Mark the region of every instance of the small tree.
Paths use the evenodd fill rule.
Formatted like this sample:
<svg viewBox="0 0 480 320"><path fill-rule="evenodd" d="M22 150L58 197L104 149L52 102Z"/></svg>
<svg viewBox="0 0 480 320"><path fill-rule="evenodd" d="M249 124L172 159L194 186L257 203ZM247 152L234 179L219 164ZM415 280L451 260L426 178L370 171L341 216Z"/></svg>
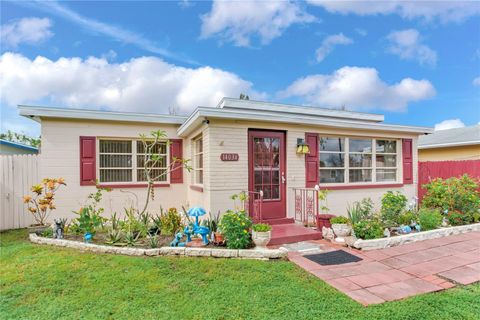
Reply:
<svg viewBox="0 0 480 320"><path fill-rule="evenodd" d="M171 162L164 171L158 174L157 175L155 169L158 169L158 165L162 160L161 155L157 152L158 148L161 144L166 142L167 149L171 143L168 139L165 131L158 130L156 131L152 131L148 136L144 134L140 134L141 141L143 145L143 155L144 172L147 183L147 195L145 203L142 210L138 210L140 214L144 214L149 206L150 199L154 200L154 190L155 182L168 175L176 170L181 170L184 168L190 172L192 168L189 164L190 160L173 157Z"/></svg>
<svg viewBox="0 0 480 320"><path fill-rule="evenodd" d="M28 195L24 196L23 200L27 205L29 210L33 216L38 225L44 225L50 213L56 208L54 203L54 199L56 191L62 186L67 186L63 178L54 179L50 178L43 179L41 184L35 185L31 187L31 189L33 196Z"/></svg>

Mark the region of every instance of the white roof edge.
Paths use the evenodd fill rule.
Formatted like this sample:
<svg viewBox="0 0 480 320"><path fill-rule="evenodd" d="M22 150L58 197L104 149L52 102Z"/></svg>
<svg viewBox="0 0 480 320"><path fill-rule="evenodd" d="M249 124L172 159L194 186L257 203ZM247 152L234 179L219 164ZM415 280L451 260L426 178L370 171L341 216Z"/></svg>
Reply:
<svg viewBox="0 0 480 320"><path fill-rule="evenodd" d="M139 122L154 123L177 124L182 124L187 118L186 116L168 115L133 113L123 112L105 111L63 108L47 107L33 106L19 105L18 108L20 115L30 118L32 118L37 121L42 117L51 118L83 119L114 121Z"/></svg>
<svg viewBox="0 0 480 320"><path fill-rule="evenodd" d="M368 122L364 122L336 119L317 119L310 117L301 115L270 113L272 112L253 112L250 110L242 110L234 109L234 110L202 107L198 107L182 125L176 131L179 136L187 135L194 125L207 117L216 118L238 120L247 120L287 123L315 125L331 127L374 130L380 130L396 132L403 132L421 134L432 133L434 128L413 126L395 125Z"/></svg>
<svg viewBox="0 0 480 320"><path fill-rule="evenodd" d="M375 122L384 122L384 115L380 114L369 113L350 111L315 107L311 106L303 106L279 103L266 102L251 100L243 100L231 98L223 98L216 107L219 108L234 108L265 111L272 111L296 114L304 114L337 118L352 119Z"/></svg>
<svg viewBox="0 0 480 320"><path fill-rule="evenodd" d="M420 145L419 143L418 148L419 149L428 149L439 148L450 147L463 146L476 145L480 145L480 140L475 140L473 141L460 142L444 143L436 144Z"/></svg>

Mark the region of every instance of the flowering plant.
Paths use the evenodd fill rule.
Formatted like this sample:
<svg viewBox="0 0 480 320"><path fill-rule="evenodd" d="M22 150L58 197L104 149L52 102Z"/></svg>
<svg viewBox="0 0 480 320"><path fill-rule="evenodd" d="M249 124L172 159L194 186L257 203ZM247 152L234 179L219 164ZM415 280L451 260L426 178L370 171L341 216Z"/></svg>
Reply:
<svg viewBox="0 0 480 320"><path fill-rule="evenodd" d="M381 201L381 218L383 223L387 226L392 226L399 225L401 221L399 221L401 214L406 210L407 200L406 196L397 191L395 192L389 191L383 195Z"/></svg>
<svg viewBox="0 0 480 320"><path fill-rule="evenodd" d="M23 201L27 206L28 211L32 214L37 224L41 225L45 225L46 220L51 212L56 208L54 201L56 191L62 186L67 186L63 178L44 178L41 183L33 186L31 188L33 195L26 195L23 197Z"/></svg>
<svg viewBox="0 0 480 320"><path fill-rule="evenodd" d="M249 216L243 211L227 211L222 218L220 223L220 227L225 238L227 242L227 247L231 249L243 249L249 246L251 241L250 236L249 230L252 226L252 222Z"/></svg>

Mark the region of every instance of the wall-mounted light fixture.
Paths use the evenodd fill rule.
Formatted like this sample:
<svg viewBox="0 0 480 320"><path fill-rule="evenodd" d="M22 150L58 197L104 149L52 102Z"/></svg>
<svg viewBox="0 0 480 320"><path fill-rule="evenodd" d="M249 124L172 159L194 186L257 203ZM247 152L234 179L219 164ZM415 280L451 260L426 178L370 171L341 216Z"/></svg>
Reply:
<svg viewBox="0 0 480 320"><path fill-rule="evenodd" d="M302 138L297 138L297 148L296 150L297 154L309 154L310 152L309 145L304 142L306 141Z"/></svg>

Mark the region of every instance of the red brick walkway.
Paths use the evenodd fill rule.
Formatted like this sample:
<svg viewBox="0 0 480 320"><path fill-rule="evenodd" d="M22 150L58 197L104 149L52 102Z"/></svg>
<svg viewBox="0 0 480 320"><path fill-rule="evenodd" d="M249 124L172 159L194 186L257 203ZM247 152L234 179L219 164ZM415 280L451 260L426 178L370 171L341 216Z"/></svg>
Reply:
<svg viewBox="0 0 480 320"><path fill-rule="evenodd" d="M322 266L307 259L297 252L289 252L289 259L296 264L364 305L374 304L401 299L419 294L437 291L453 287L458 284L466 285L480 280L480 232L473 232L464 234L412 243L396 247L370 251L361 251L343 248L342 249L362 258L360 262L329 266ZM337 250L341 248L324 240L312 241L322 244L325 251Z"/></svg>

